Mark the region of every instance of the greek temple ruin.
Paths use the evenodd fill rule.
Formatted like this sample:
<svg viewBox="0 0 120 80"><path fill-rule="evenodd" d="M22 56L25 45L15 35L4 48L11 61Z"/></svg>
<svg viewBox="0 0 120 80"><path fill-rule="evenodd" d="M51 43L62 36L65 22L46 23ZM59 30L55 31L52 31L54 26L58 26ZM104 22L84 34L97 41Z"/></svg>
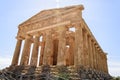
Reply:
<svg viewBox="0 0 120 80"><path fill-rule="evenodd" d="M11 65L14 66L21 66L19 65L26 66L34 66L39 67L43 65L58 66L63 66L61 65L68 66L76 66L81 65L85 67L86 68L90 68L94 70L100 71L104 73L109 74L108 72L107 59L107 53L104 52L100 46L97 41L88 27L86 23L82 17L82 10L84 10L84 9L83 5L77 5L75 6L71 6L62 8L58 8L46 10L44 10L35 15L29 19L18 26L18 32L16 37L17 41L13 57Z"/></svg>

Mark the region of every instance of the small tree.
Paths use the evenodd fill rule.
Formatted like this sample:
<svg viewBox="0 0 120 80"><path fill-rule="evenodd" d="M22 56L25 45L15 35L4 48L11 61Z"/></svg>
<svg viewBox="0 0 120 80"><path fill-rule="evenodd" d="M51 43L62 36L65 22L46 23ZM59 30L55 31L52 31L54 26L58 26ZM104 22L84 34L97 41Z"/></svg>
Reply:
<svg viewBox="0 0 120 80"><path fill-rule="evenodd" d="M70 77L69 72L66 66L59 66L58 69L58 78L59 76L58 80L70 80Z"/></svg>

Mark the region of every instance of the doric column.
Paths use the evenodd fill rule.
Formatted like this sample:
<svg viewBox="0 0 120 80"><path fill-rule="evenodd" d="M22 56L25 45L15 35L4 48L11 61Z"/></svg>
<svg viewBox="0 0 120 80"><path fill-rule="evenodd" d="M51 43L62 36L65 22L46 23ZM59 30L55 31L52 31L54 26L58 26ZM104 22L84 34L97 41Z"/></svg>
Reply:
<svg viewBox="0 0 120 80"><path fill-rule="evenodd" d="M99 67L98 62L98 51L96 45L95 46L95 61L96 59L95 64L95 66L96 64L95 69L98 70L98 65Z"/></svg>
<svg viewBox="0 0 120 80"><path fill-rule="evenodd" d="M75 50L74 52L75 47L75 43L73 38L70 37L69 44L70 48L69 46L70 58L69 56L70 61L70 65L74 65L74 56Z"/></svg>
<svg viewBox="0 0 120 80"><path fill-rule="evenodd" d="M102 52L101 56L102 54L102 60L101 58L102 61L102 65L103 63L102 67L102 71L106 72L105 71L105 65L104 54Z"/></svg>
<svg viewBox="0 0 120 80"><path fill-rule="evenodd" d="M108 73L108 69L107 60L107 53L104 53L105 61L105 72Z"/></svg>
<svg viewBox="0 0 120 80"><path fill-rule="evenodd" d="M95 50L94 39L92 42L93 53L92 54L92 61L93 65L92 63L94 70L95 68L95 64L96 66L95 61L96 61L95 58Z"/></svg>
<svg viewBox="0 0 120 80"><path fill-rule="evenodd" d="M103 69L106 74L107 72L107 67L106 62L107 64L106 60L107 62L106 58L106 54L104 52L103 55L103 61L104 65L103 63Z"/></svg>
<svg viewBox="0 0 120 80"><path fill-rule="evenodd" d="M103 53L101 53L101 71L105 72L104 71L104 62Z"/></svg>
<svg viewBox="0 0 120 80"><path fill-rule="evenodd" d="M103 55L105 54L101 53L101 62L102 66L101 64L102 68L102 71L106 71L105 70L104 68L105 68L104 64L105 66L104 60L104 56Z"/></svg>
<svg viewBox="0 0 120 80"><path fill-rule="evenodd" d="M90 36L91 35L87 34L87 38L88 48L88 63L87 61L89 69L91 66L90 62L91 56L90 55L91 51L90 40Z"/></svg>
<svg viewBox="0 0 120 80"><path fill-rule="evenodd" d="M22 41L22 39L17 39L16 47L14 53L13 59L12 60L12 64L10 65L18 65L18 62L20 53Z"/></svg>
<svg viewBox="0 0 120 80"><path fill-rule="evenodd" d="M65 58L64 61L65 59L64 65L69 66L70 64L70 51L69 47L66 47L65 51L66 49L64 57Z"/></svg>
<svg viewBox="0 0 120 80"><path fill-rule="evenodd" d="M89 62L90 68L93 68L93 66L92 63L93 65L92 60L93 59L92 56L93 52L92 51L92 46L91 37L90 35L88 41L89 39Z"/></svg>
<svg viewBox="0 0 120 80"><path fill-rule="evenodd" d="M75 48L74 61L74 65L83 65L83 61L82 63L83 57L83 35L82 24L78 24L76 25L75 26L76 30L75 31Z"/></svg>
<svg viewBox="0 0 120 80"><path fill-rule="evenodd" d="M89 67L88 60L89 62L88 57L89 55L88 54L89 50L88 52L88 35L86 31L84 31L83 36L84 37L83 41L84 45L83 44L84 48L84 65L87 67Z"/></svg>
<svg viewBox="0 0 120 80"><path fill-rule="evenodd" d="M31 36L26 36L24 45L23 49L22 54L20 65L28 65L30 52L31 43L30 38L31 40Z"/></svg>
<svg viewBox="0 0 120 80"><path fill-rule="evenodd" d="M82 32L83 38L83 53L82 62L83 66L86 66L86 39L85 34L85 30L83 28L83 34Z"/></svg>
<svg viewBox="0 0 120 80"><path fill-rule="evenodd" d="M39 35L36 35L34 41L34 43L32 53L30 65L35 66L37 66L38 55L39 45Z"/></svg>
<svg viewBox="0 0 120 80"><path fill-rule="evenodd" d="M41 44L40 55L40 57L39 66L43 64L43 59L45 46L45 38L44 37L46 36L43 36Z"/></svg>
<svg viewBox="0 0 120 80"><path fill-rule="evenodd" d="M99 61L100 71L102 71L102 64L101 63L102 59L101 52L99 54Z"/></svg>
<svg viewBox="0 0 120 80"><path fill-rule="evenodd" d="M100 64L101 66L100 61L100 52L98 50L98 69L100 72Z"/></svg>
<svg viewBox="0 0 120 80"><path fill-rule="evenodd" d="M91 66L94 70L94 62L93 64L94 57L94 53L93 42L91 38L91 46L92 50L91 57Z"/></svg>
<svg viewBox="0 0 120 80"><path fill-rule="evenodd" d="M103 71L106 72L105 60L105 55L106 54L102 53L103 65Z"/></svg>
<svg viewBox="0 0 120 80"><path fill-rule="evenodd" d="M43 64L46 65L46 64L51 65L53 64L53 45L52 41L53 43L52 38L52 31L51 30L47 30L46 33L45 37L46 41L45 46L43 60Z"/></svg>
<svg viewBox="0 0 120 80"><path fill-rule="evenodd" d="M66 35L66 30L68 29L64 26L62 27L57 28L60 30L58 30L59 32L59 38L58 51L57 64L58 65L66 65L65 62L65 55L64 57L66 50L66 37L65 39Z"/></svg>

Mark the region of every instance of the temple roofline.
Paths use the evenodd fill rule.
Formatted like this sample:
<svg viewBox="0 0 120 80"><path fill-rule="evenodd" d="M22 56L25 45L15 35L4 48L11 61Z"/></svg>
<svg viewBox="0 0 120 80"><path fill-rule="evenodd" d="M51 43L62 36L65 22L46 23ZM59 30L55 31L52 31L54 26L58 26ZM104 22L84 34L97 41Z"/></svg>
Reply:
<svg viewBox="0 0 120 80"><path fill-rule="evenodd" d="M53 14L49 16L45 17L47 16L40 17L42 18L38 20L40 21L46 19L51 18L49 17L57 16L58 15L67 13L73 11L77 9L82 10L84 10L84 6L82 5L75 5L73 6L60 8L49 9L41 11L27 20L20 24L19 25L18 27L24 26L27 25L25 23L29 21L34 17L38 15L42 12L51 11L52 10L53 11L60 10L58 11L63 10L65 11L58 13L60 14ZM36 22L33 21L34 23L37 22L39 21L35 21ZM68 9L68 10L67 11L67 9ZM28 25L29 25L29 24L28 23ZM24 24L25 24L25 25L24 25Z"/></svg>

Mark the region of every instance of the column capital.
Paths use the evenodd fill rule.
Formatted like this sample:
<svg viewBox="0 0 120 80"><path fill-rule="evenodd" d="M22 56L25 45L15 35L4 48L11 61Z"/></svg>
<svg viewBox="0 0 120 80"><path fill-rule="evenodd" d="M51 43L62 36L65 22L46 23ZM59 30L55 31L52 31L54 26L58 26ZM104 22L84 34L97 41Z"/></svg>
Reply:
<svg viewBox="0 0 120 80"><path fill-rule="evenodd" d="M32 38L32 36L28 35L26 35L25 38L28 39Z"/></svg>
<svg viewBox="0 0 120 80"><path fill-rule="evenodd" d="M33 36L38 37L39 37L43 34L36 34Z"/></svg>
<svg viewBox="0 0 120 80"><path fill-rule="evenodd" d="M20 65L28 65L29 57L31 44L31 38L33 37L28 35L25 37L25 41L23 49L22 54Z"/></svg>
<svg viewBox="0 0 120 80"><path fill-rule="evenodd" d="M22 40L24 39L18 36L14 37L18 40Z"/></svg>
<svg viewBox="0 0 120 80"><path fill-rule="evenodd" d="M76 28L82 28L83 30L84 26L83 28L83 23L82 22L78 22L80 23L74 24L75 29Z"/></svg>

